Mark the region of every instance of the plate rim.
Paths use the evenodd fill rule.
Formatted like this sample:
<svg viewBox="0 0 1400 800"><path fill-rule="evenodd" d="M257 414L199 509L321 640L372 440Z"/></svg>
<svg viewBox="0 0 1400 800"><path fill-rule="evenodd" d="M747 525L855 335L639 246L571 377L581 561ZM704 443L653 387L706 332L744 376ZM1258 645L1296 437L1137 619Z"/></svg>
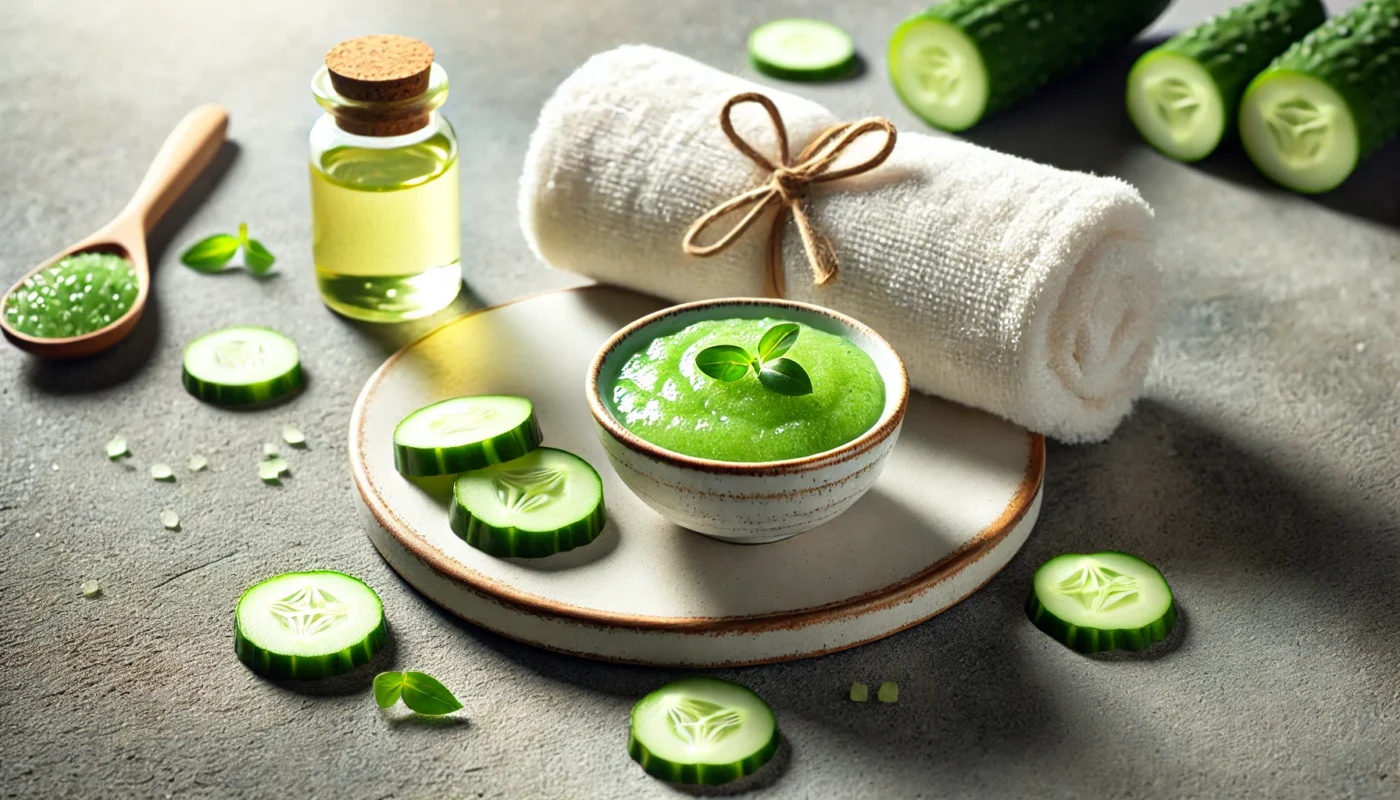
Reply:
<svg viewBox="0 0 1400 800"><path fill-rule="evenodd" d="M389 508L368 472L364 446L365 408L395 363L420 343L473 316L540 298L569 293L617 291L652 297L643 293L596 283L529 294L505 302L469 311L445 322L400 348L383 362L367 380L352 408L348 433L348 452L354 489L377 524L416 557L441 574L478 593L530 613L561 618L588 625L644 631L695 633L758 633L780 629L796 629L858 616L906 602L952 577L996 548L1029 511L1045 479L1046 445L1044 435L1026 431L1029 441L1026 469L1014 495L999 517L957 549L915 574L897 582L848 598L806 608L729 617L671 617L638 615L590 609L550 599L515 588L453 560Z"/></svg>

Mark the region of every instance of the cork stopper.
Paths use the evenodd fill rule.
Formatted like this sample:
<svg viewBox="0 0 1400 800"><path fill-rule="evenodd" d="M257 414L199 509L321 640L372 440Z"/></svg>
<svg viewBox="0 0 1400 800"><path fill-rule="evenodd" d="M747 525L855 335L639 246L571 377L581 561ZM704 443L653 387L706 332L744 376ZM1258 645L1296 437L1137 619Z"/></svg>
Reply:
<svg viewBox="0 0 1400 800"><path fill-rule="evenodd" d="M421 41L400 35L370 35L344 41L332 48L324 57L331 83L336 92L347 99L363 103L389 103L411 99L427 92L434 58L433 48ZM404 115L404 108L383 118L365 112L337 117L338 126L351 133L374 136L390 136L408 133L426 126L431 118L426 114Z"/></svg>

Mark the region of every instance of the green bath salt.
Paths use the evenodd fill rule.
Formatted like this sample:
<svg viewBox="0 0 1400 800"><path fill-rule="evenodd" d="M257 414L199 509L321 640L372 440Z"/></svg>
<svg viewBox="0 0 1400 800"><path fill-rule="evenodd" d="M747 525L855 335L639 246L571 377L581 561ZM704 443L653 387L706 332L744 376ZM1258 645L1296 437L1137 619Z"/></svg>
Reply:
<svg viewBox="0 0 1400 800"><path fill-rule="evenodd" d="M119 319L133 306L140 288L136 271L126 259L110 253L90 252L68 256L25 280L5 298L4 311L6 322L15 330L33 337L54 339L81 336L104 328Z"/></svg>

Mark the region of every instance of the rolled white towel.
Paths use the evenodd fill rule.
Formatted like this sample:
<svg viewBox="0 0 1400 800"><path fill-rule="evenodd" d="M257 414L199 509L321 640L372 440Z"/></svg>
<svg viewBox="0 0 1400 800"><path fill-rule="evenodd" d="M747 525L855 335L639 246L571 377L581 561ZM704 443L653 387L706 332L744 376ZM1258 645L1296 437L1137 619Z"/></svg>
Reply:
<svg viewBox="0 0 1400 800"><path fill-rule="evenodd" d="M805 208L814 228L830 239L840 271L831 282L815 286L795 224L788 222L783 246L786 297L840 310L874 327L902 353L915 389L982 409L1067 442L1097 441L1111 434L1139 395L1163 317L1161 277L1153 262L1149 208L1133 187L1117 179L1063 171L949 138L902 132L890 159L872 172L813 187ZM535 253L551 266L678 301L763 294L766 219L716 256L702 259L684 254L681 240L692 221L722 202L766 182L769 175L735 148L717 123L722 104L738 92L763 91L781 110L794 154L839 119L814 102L745 81L666 50L630 45L595 55L564 82L544 107L529 146L519 197L522 228ZM762 152L776 154L776 135L763 111L750 105L735 110L735 130Z"/></svg>

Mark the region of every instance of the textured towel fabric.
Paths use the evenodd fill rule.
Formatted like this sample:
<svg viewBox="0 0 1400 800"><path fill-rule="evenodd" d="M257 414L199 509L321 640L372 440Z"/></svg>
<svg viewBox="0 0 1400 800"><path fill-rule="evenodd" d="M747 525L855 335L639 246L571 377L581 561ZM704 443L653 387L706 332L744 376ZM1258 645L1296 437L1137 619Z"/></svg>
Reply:
<svg viewBox="0 0 1400 800"><path fill-rule="evenodd" d="M1140 392L1162 318L1160 276L1154 265L1149 231L1151 212L1134 188L1119 180L1059 170L944 137L901 132L892 157L875 171L814 188L806 206L813 224L833 245L840 273L827 285L815 286L795 226L789 220L783 244L786 297L838 309L874 327L902 353L915 389L985 410L1067 442L1102 440L1114 430ZM596 55L565 81L544 107L527 155L519 194L522 228L537 256L554 267L679 301L762 294L766 219L717 256L701 259L684 254L680 241L691 222L718 203L767 181L765 172L734 148L717 124L722 103L737 92L760 90L774 100L786 123L794 154L838 119L815 103L729 75L668 51L629 45ZM735 129L762 152L776 155L775 135L764 111L752 104L735 109ZM838 166L878 148L880 135L872 133L844 155Z"/></svg>

